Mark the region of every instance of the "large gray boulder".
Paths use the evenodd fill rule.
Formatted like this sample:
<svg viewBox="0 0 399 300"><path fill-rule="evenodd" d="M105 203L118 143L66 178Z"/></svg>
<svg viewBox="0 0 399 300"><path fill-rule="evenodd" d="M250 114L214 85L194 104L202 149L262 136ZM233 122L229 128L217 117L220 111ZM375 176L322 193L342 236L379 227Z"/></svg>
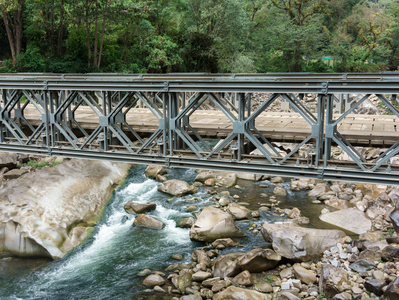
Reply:
<svg viewBox="0 0 399 300"><path fill-rule="evenodd" d="M94 225L105 204L111 197L113 188L127 176L130 165L97 160L70 160L70 161L48 168L26 174L22 177L3 183L0 193L0 253L19 256L38 256L54 258L61 258L70 250L79 244L87 235L87 229Z"/></svg>
<svg viewBox="0 0 399 300"><path fill-rule="evenodd" d="M212 242L220 238L227 238L244 237L245 235L236 225L233 218L230 214L219 209L214 207L205 207L202 211L198 217L196 221L190 230L190 238L193 240L208 242Z"/></svg>
<svg viewBox="0 0 399 300"><path fill-rule="evenodd" d="M360 211L355 208L349 208L329 213L323 214L319 217L321 221L331 224L346 230L353 232L357 234L361 234L366 232L371 229L371 223L370 219L368 219L364 213Z"/></svg>
<svg viewBox="0 0 399 300"><path fill-rule="evenodd" d="M251 217L251 210L250 210L245 207L235 203L229 203L228 208L228 210L233 217L237 220L247 219Z"/></svg>
<svg viewBox="0 0 399 300"><path fill-rule="evenodd" d="M191 194L197 192L197 187L190 185L186 182L181 180L173 179L172 180L168 180L164 182L159 186L158 190L175 196L181 196L187 194Z"/></svg>
<svg viewBox="0 0 399 300"><path fill-rule="evenodd" d="M258 273L269 270L275 267L281 260L281 256L271 249L266 249L258 248L250 251L246 253L242 256L237 259L238 267L242 270L246 270L252 273Z"/></svg>
<svg viewBox="0 0 399 300"><path fill-rule="evenodd" d="M326 230L306 228L290 223L278 224L270 224L264 223L261 229L262 235L267 242L271 242L273 248L276 253L284 257L297 261L309 261L320 257L325 250L337 244L341 238L346 236L344 232L339 230Z"/></svg>

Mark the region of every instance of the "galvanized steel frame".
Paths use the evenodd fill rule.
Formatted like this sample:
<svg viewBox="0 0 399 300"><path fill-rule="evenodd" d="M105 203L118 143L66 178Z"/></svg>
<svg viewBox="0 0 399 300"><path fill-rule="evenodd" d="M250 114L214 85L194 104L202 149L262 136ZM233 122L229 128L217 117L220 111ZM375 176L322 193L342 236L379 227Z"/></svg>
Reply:
<svg viewBox="0 0 399 300"><path fill-rule="evenodd" d="M360 77L337 74L318 76L311 74L293 74L277 77L256 74L233 77L201 74L181 75L159 75L163 80L155 80L157 76L137 78L126 77L118 78L91 76L87 75L83 78L77 75L72 79L50 74L27 78L19 76L0 76L0 88L2 92L0 119L0 150L45 155L51 155L95 159L107 159L119 161L170 166L227 170L294 177L307 177L320 179L358 181L391 184L399 184L399 168L390 164L390 159L399 153L399 141L372 162L366 161L338 130L337 125L373 93L399 118L399 112L385 95L396 95L399 91L399 75L390 74L364 74ZM311 134L289 153L283 157L267 138L260 133L256 126L256 118L278 99L283 99L289 103L291 108L306 121L311 129ZM232 124L232 132L212 148L207 143L190 123L190 117L208 100L225 115ZM158 129L145 140L126 122L126 114L137 106L139 102L151 111L158 121ZM334 121L333 110L336 95L354 93L364 96ZM98 126L89 133L78 123L75 116L81 105L89 106L98 119ZM318 114L311 113L297 97L298 92L318 94ZM354 160L343 165L331 160L331 150L334 142ZM34 127L25 116L24 111L28 105L34 106L42 118L41 125ZM250 110L251 96L254 92L272 94L255 112ZM294 157L302 147L309 144L314 145L306 158ZM227 102L222 93L236 93L237 105ZM257 156L249 154L250 145L262 154Z"/></svg>

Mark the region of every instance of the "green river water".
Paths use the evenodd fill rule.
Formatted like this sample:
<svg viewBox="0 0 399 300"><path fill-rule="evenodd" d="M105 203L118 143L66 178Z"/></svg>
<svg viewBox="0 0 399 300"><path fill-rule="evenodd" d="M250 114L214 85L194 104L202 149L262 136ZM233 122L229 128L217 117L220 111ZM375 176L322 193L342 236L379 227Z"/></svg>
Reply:
<svg viewBox="0 0 399 300"><path fill-rule="evenodd" d="M0 260L0 299L141 299L147 299L142 292L144 288L141 284L143 278L136 274L145 268L162 271L168 264L177 263L170 258L172 254L179 253L185 258L180 263L191 263L191 253L196 249L202 248L204 244L190 241L188 229L179 228L176 224L185 217L192 216L184 211L189 205L206 206L214 204L206 190L202 187L197 194L184 197L178 197L169 202L170 196L156 190L160 183L144 177L145 166L133 166L125 184L117 189L105 209L102 219L96 227L94 233L86 241L63 258L58 260L4 258ZM162 231L133 227L134 215L128 215L122 207L128 201L157 203L157 209L149 214L167 224ZM229 189L232 194L236 193L240 195L240 201L248 202L250 208L257 209L264 198L260 197L260 193L271 193L274 186L267 181L261 182L240 182L243 190ZM322 206L313 204L303 193L290 193L287 198L282 202L282 206L290 207L297 206L310 218L313 226L324 227L316 221ZM266 245L260 233L254 234L248 232L249 222L236 222L247 233L247 237L240 241L243 246L225 251L248 251L256 247L261 247ZM169 171L169 178L183 179L191 183L197 174L194 170L176 169ZM262 213L260 219L255 222L260 225L265 221L275 221L280 217ZM288 188L289 182L284 183Z"/></svg>

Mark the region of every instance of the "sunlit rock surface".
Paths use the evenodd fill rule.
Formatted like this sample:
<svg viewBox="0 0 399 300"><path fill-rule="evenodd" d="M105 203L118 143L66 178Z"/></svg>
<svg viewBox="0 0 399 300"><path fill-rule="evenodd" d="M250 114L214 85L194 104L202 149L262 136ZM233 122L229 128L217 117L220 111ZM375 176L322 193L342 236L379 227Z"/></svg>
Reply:
<svg viewBox="0 0 399 300"><path fill-rule="evenodd" d="M105 161L71 160L57 166L26 174L15 180L4 182L0 188L0 254L23 256L41 256L59 258L65 255L67 251L78 245L87 236L87 228L94 225L106 202L110 199L112 191L116 185L122 182L127 175L130 165Z"/></svg>

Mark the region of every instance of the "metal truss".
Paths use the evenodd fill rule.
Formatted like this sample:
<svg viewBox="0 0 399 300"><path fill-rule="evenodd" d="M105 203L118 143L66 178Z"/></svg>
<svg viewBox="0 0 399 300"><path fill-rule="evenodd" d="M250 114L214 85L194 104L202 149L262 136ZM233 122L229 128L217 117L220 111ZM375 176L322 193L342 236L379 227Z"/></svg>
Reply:
<svg viewBox="0 0 399 300"><path fill-rule="evenodd" d="M214 169L296 177L394 184L399 184L399 166L392 162L395 156L399 154L399 138L372 160L368 160L346 137L340 127L341 122L350 115L373 95L398 119L399 112L393 103L399 90L399 75L395 73L369 74L300 74L224 74L218 75L196 74L138 75L105 74L102 78L97 74L87 75L20 74L14 75L0 74L1 103L0 110L0 150L34 154L96 159L106 159L125 162L194 168ZM270 135L264 133L258 124L270 107L278 101L288 102L292 114L305 121L309 134L301 141L285 152L280 151ZM207 140L190 120L205 105L222 113L231 129L225 138L214 141ZM144 108L156 119L155 130L144 134L129 124L128 117L141 118L140 112ZM301 100L301 94L313 94L317 99L317 109L311 112ZM251 105L254 93L267 93L268 97L254 110ZM85 113L89 108L92 128L85 127L79 120L84 108ZM345 161L335 160L332 153L336 147L350 158ZM38 123L32 122L32 115L41 116ZM340 98L346 100L345 104L335 102ZM350 100L348 94L358 95Z"/></svg>

